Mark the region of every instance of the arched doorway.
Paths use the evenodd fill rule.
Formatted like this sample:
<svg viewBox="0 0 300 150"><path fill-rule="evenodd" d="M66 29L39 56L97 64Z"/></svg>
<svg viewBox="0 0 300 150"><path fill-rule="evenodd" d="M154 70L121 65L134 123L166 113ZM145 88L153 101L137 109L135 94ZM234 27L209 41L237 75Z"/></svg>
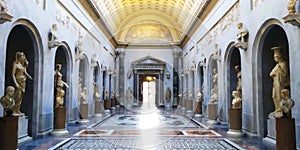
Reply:
<svg viewBox="0 0 300 150"><path fill-rule="evenodd" d="M254 92L258 94L257 95L258 113L257 114L259 119L258 125L259 129L258 133L260 137L265 137L268 132L268 124L267 126L268 115L275 109L272 97L272 93L273 81L270 75L271 70L273 69L276 64L274 60L274 53L270 48L277 46L281 46L282 48L281 52L282 56L285 60L289 67L289 53L288 42L286 34L280 23L276 20L268 20L261 28L258 33L257 37L258 41L256 54L255 58L257 62L256 67L257 71L256 69L257 79L253 82L258 83Z"/></svg>
<svg viewBox="0 0 300 150"><path fill-rule="evenodd" d="M237 86L238 81L237 74L236 69L235 71L235 66L239 66L240 69L241 67L241 58L239 49L234 46L234 43L231 43L228 47L226 53L226 62L225 79L226 91L225 96L226 94L226 100L224 108L223 106L226 116L226 120L228 120L228 111L231 107L232 109L232 99L233 101L232 91L235 91Z"/></svg>
<svg viewBox="0 0 300 150"><path fill-rule="evenodd" d="M64 87L63 90L65 91L64 102L64 106L67 110L66 119L69 123L70 119L69 117L73 115L71 114L72 102L72 88L72 84L71 75L72 71L71 67L72 67L71 59L71 55L69 47L63 42L62 41L62 45L57 48L56 51L55 58L55 62L54 66L58 65L56 64L61 64L62 66L61 71L60 71L62 75L62 80L68 84L69 86L69 88ZM55 103L55 95L54 97L54 105ZM54 96L56 93L57 92L54 92ZM72 118L71 120L73 120Z"/></svg>
<svg viewBox="0 0 300 150"><path fill-rule="evenodd" d="M40 59L42 56L41 38L34 25L26 20L18 20L13 27L10 32L7 41L6 53L5 76L5 87L11 85L15 86L12 79L12 66L15 59L16 52L23 52L28 62L27 70L28 74L32 77L32 80L28 79L26 81L26 85L25 92L23 96L22 101L20 108L20 111L24 113L28 118L28 135L31 136L36 137L38 133L38 128L40 111L38 106L40 106L38 99L41 99L40 88L42 85L41 79L43 74L40 70L42 70L42 60Z"/></svg>

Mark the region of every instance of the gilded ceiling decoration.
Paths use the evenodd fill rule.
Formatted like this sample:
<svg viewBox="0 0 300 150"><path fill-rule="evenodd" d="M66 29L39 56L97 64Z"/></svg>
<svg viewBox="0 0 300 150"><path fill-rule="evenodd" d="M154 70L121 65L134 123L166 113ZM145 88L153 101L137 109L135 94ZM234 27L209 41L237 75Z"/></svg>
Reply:
<svg viewBox="0 0 300 150"><path fill-rule="evenodd" d="M133 44L151 44L155 43L176 44L180 43L199 15L207 5L209 0L88 0L88 2L103 21L117 43L122 44L126 43Z"/></svg>

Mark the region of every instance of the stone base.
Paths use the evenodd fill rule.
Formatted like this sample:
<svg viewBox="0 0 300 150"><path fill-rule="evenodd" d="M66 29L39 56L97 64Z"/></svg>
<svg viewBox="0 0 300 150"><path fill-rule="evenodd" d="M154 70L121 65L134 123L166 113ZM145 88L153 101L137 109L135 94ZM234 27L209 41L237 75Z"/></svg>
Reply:
<svg viewBox="0 0 300 150"><path fill-rule="evenodd" d="M233 131L241 131L242 129L242 109L230 109L229 112L229 129Z"/></svg>
<svg viewBox="0 0 300 150"><path fill-rule="evenodd" d="M85 124L89 122L89 120L87 119L81 119L76 122L80 124Z"/></svg>
<svg viewBox="0 0 300 150"><path fill-rule="evenodd" d="M229 129L229 131L227 133L228 136L231 137L237 138L241 137L245 135L246 134L241 131L242 130L237 130Z"/></svg>
<svg viewBox="0 0 300 150"><path fill-rule="evenodd" d="M267 137L271 138L272 139L276 139L276 122L275 118L270 118L268 119L267 120L267 128L268 132L267 133Z"/></svg>
<svg viewBox="0 0 300 150"><path fill-rule="evenodd" d="M28 117L26 116L20 116L18 119L18 144L21 144L28 141L32 140L32 138L28 136Z"/></svg>
<svg viewBox="0 0 300 150"><path fill-rule="evenodd" d="M110 114L112 112L109 110L105 110L106 115L107 114Z"/></svg>
<svg viewBox="0 0 300 150"><path fill-rule="evenodd" d="M190 110L187 110L186 115L191 116L195 115L194 114L194 111Z"/></svg>
<svg viewBox="0 0 300 150"><path fill-rule="evenodd" d="M207 107L208 113L207 111L208 115L207 113L208 117L208 119L211 120L216 120L217 118L218 113L217 115L218 108L218 104L208 104L208 109Z"/></svg>
<svg viewBox="0 0 300 150"><path fill-rule="evenodd" d="M65 129L54 129L51 133L51 135L56 136L60 136L67 135L69 132Z"/></svg>
<svg viewBox="0 0 300 150"><path fill-rule="evenodd" d="M94 115L95 117L99 117L102 116L102 113L95 113Z"/></svg>
<svg viewBox="0 0 300 150"><path fill-rule="evenodd" d="M116 107L112 107L111 110L112 114L115 114L116 110Z"/></svg>
<svg viewBox="0 0 300 150"><path fill-rule="evenodd" d="M296 148L296 143L295 126L295 119L293 118L276 118L276 149L281 150L285 149L290 150L295 150Z"/></svg>
<svg viewBox="0 0 300 150"><path fill-rule="evenodd" d="M202 114L202 101L197 101L196 104L196 108L195 113L198 114Z"/></svg>
<svg viewBox="0 0 300 150"><path fill-rule="evenodd" d="M80 106L80 119L87 119L88 117L88 104L86 103L81 103Z"/></svg>
<svg viewBox="0 0 300 150"><path fill-rule="evenodd" d="M194 117L196 117L200 118L205 117L201 114L195 114Z"/></svg>
<svg viewBox="0 0 300 150"><path fill-rule="evenodd" d="M17 135L18 131L18 117L0 117L0 131L1 135L0 137L1 149L17 149L18 147L18 139Z"/></svg>
<svg viewBox="0 0 300 150"><path fill-rule="evenodd" d="M184 114L186 114L187 110L185 107L182 107L181 109L181 113Z"/></svg>
<svg viewBox="0 0 300 150"><path fill-rule="evenodd" d="M212 125L217 124L218 124L218 121L214 120L208 120L207 123Z"/></svg>
<svg viewBox="0 0 300 150"><path fill-rule="evenodd" d="M54 113L54 130L59 129L65 129L66 127L66 108L55 108Z"/></svg>
<svg viewBox="0 0 300 150"><path fill-rule="evenodd" d="M170 103L166 103L165 108L165 109L170 110L171 108L171 107Z"/></svg>
<svg viewBox="0 0 300 150"><path fill-rule="evenodd" d="M111 105L109 100L104 100L104 109L107 110L107 109L111 109Z"/></svg>
<svg viewBox="0 0 300 150"><path fill-rule="evenodd" d="M101 102L98 100L96 100L95 103L95 114L101 113L102 111Z"/></svg>

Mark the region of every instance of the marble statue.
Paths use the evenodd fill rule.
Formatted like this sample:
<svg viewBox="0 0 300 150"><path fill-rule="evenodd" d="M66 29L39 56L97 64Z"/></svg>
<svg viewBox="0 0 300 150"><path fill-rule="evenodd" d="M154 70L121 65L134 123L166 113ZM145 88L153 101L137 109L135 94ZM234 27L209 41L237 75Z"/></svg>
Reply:
<svg viewBox="0 0 300 150"><path fill-rule="evenodd" d="M281 98L280 93L282 89L287 88L288 88L290 84L289 79L288 66L287 62L283 59L280 51L281 47L273 47L272 50L274 50L274 59L277 64L276 65L272 70L270 73L270 77L273 78L273 85L272 94L273 102L275 106L275 110L272 114L276 116L277 115L279 115L275 113L280 113L281 111L279 107L280 102Z"/></svg>
<svg viewBox="0 0 300 150"><path fill-rule="evenodd" d="M64 102L63 99L64 99L65 91L63 89L64 86L68 88L69 88L68 84L66 82L62 81L62 74L60 73L62 66L61 64L57 64L55 70L54 81L54 85L56 92L56 98L55 107L62 107Z"/></svg>
<svg viewBox="0 0 300 150"><path fill-rule="evenodd" d="M170 91L169 86L166 91L166 101L169 103L171 99L171 89Z"/></svg>
<svg viewBox="0 0 300 150"><path fill-rule="evenodd" d="M48 47L50 48L54 48L60 45L60 43L57 39L56 30L57 32L57 25L55 24L53 24L50 31L48 36L49 40L48 41Z"/></svg>
<svg viewBox="0 0 300 150"><path fill-rule="evenodd" d="M2 13L6 13L7 11L6 1L4 0L0 0L0 9Z"/></svg>
<svg viewBox="0 0 300 150"><path fill-rule="evenodd" d="M93 83L94 87L94 99L95 101L99 101L101 96L101 91L97 86L95 82Z"/></svg>
<svg viewBox="0 0 300 150"><path fill-rule="evenodd" d="M82 85L83 79L80 77L82 77L82 73L80 72L79 71L78 82L78 103L80 103L80 97L82 96L80 96L82 92Z"/></svg>
<svg viewBox="0 0 300 150"><path fill-rule="evenodd" d="M248 30L243 27L243 22L242 24L241 22L237 24L237 27L239 31L238 32L237 37L237 41L240 42L247 42Z"/></svg>
<svg viewBox="0 0 300 150"><path fill-rule="evenodd" d="M76 61L82 59L83 59L82 51L83 53L83 51L81 47L82 43L78 41L75 48L76 48L76 54L75 59Z"/></svg>
<svg viewBox="0 0 300 150"><path fill-rule="evenodd" d="M0 100L1 104L4 109L5 113L4 113L6 117L9 117L13 116L13 112L15 107L15 102L14 98L15 88L12 86L8 86L6 89L6 95L2 96Z"/></svg>
<svg viewBox="0 0 300 150"><path fill-rule="evenodd" d="M242 91L242 82L241 71L240 66L236 65L235 68L236 74L237 72L237 77L238 81L236 86L236 90L240 92Z"/></svg>
<svg viewBox="0 0 300 150"><path fill-rule="evenodd" d="M132 92L129 86L126 91L126 96L127 102L129 102L133 99Z"/></svg>
<svg viewBox="0 0 300 150"><path fill-rule="evenodd" d="M233 91L232 94L233 98L232 103L232 109L237 109L242 108L242 100L240 96L239 91Z"/></svg>
<svg viewBox="0 0 300 150"><path fill-rule="evenodd" d="M105 100L109 100L109 95L108 91L105 91Z"/></svg>
<svg viewBox="0 0 300 150"><path fill-rule="evenodd" d="M28 62L24 53L22 52L16 52L16 58L14 62L13 61L12 72L12 78L16 88L14 96L15 102L14 115L23 115L25 114L20 112L20 107L22 102L23 96L25 92L26 88L26 80L28 79L32 80L32 78L27 72Z"/></svg>
<svg viewBox="0 0 300 150"><path fill-rule="evenodd" d="M97 63L96 54L93 54L93 57L91 59L91 67L93 68L97 67Z"/></svg>
<svg viewBox="0 0 300 150"><path fill-rule="evenodd" d="M294 105L294 101L291 99L289 95L290 95L290 94L289 90L285 89L282 89L281 92L281 100L279 106L282 112L283 113L278 116L275 117L291 118L292 118L291 110Z"/></svg>
<svg viewBox="0 0 300 150"><path fill-rule="evenodd" d="M87 104L87 92L88 92L86 87L83 87L82 91L80 95L80 103L83 104Z"/></svg>
<svg viewBox="0 0 300 150"><path fill-rule="evenodd" d="M214 68L213 71L212 82L213 80L213 86L214 92L216 92L217 94L218 90L218 74L216 68Z"/></svg>
<svg viewBox="0 0 300 150"><path fill-rule="evenodd" d="M211 97L210 103L213 104L217 104L218 102L218 96L216 91L214 90L216 89L212 89L211 91L211 95L210 99Z"/></svg>
<svg viewBox="0 0 300 150"><path fill-rule="evenodd" d="M214 45L215 51L213 55L213 59L216 60L221 61L221 50L218 44L216 42Z"/></svg>
<svg viewBox="0 0 300 150"><path fill-rule="evenodd" d="M289 14L293 14L296 13L296 6L295 8L297 0L290 0L288 4L287 8L289 12Z"/></svg>
<svg viewBox="0 0 300 150"><path fill-rule="evenodd" d="M63 107L64 103L64 99L65 91L63 89L59 89L58 91L57 89L56 96L55 108L59 108Z"/></svg>

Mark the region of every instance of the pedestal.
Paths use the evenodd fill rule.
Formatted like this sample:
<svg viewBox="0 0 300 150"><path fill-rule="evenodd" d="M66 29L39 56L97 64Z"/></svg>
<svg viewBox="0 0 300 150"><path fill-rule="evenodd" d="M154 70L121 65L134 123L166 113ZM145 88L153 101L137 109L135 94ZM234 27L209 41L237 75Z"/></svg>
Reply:
<svg viewBox="0 0 300 150"><path fill-rule="evenodd" d="M101 112L102 112L101 104L100 100L96 100L95 103L95 116L102 116Z"/></svg>
<svg viewBox="0 0 300 150"><path fill-rule="evenodd" d="M88 117L88 103L81 103L80 106L80 120L77 122L81 123L85 123L89 122Z"/></svg>
<svg viewBox="0 0 300 150"><path fill-rule="evenodd" d="M296 143L295 126L295 119L293 118L276 118L276 149L279 150L295 150L296 148Z"/></svg>
<svg viewBox="0 0 300 150"><path fill-rule="evenodd" d="M108 100L104 100L104 109L106 110L110 110L111 108L110 101Z"/></svg>
<svg viewBox="0 0 300 150"><path fill-rule="evenodd" d="M203 116L202 113L202 101L197 101L196 103L196 107L195 114L196 112L195 117L202 117Z"/></svg>
<svg viewBox="0 0 300 150"><path fill-rule="evenodd" d="M113 98L111 100L111 107L115 107L116 105L116 100L117 99Z"/></svg>
<svg viewBox="0 0 300 150"><path fill-rule="evenodd" d="M19 144L32 140L32 137L28 136L28 116L19 116L18 121L18 144Z"/></svg>
<svg viewBox="0 0 300 150"><path fill-rule="evenodd" d="M0 137L1 149L14 150L18 148L18 117L0 117L0 131L1 135Z"/></svg>
<svg viewBox="0 0 300 150"><path fill-rule="evenodd" d="M66 108L55 108L54 111L54 128L52 132L50 133L55 136L60 136L65 135L69 133L66 129Z"/></svg>
<svg viewBox="0 0 300 150"><path fill-rule="evenodd" d="M218 116L217 112L218 108L218 104L208 104L208 109L207 107L208 113L208 123L212 123L213 124L217 123L216 118L217 120L217 114Z"/></svg>
<svg viewBox="0 0 300 150"><path fill-rule="evenodd" d="M229 136L234 137L240 137L244 135L244 133L242 131L242 109L230 109L229 112L229 131L227 133Z"/></svg>
<svg viewBox="0 0 300 150"><path fill-rule="evenodd" d="M267 131L267 137L271 138L272 139L276 139L276 119L273 117L271 117L267 119L267 129L268 133Z"/></svg>

